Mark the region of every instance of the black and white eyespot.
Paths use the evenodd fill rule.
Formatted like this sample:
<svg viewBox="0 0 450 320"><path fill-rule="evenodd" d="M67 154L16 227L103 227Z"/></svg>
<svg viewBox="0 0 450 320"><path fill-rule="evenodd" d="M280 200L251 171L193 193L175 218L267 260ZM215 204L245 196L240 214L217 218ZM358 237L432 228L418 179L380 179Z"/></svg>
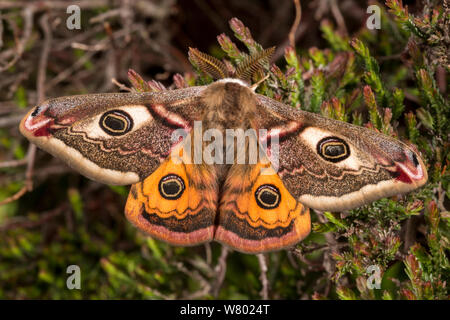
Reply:
<svg viewBox="0 0 450 320"><path fill-rule="evenodd" d="M259 206L264 209L274 209L278 207L281 201L281 194L279 190L276 186L269 184L266 184L259 186L255 192L255 198L258 205Z"/></svg>
<svg viewBox="0 0 450 320"><path fill-rule="evenodd" d="M350 156L350 149L347 143L343 140L337 137L325 137L318 142L317 147L317 151L320 156L324 159L328 161L336 163L342 161Z"/></svg>
<svg viewBox="0 0 450 320"><path fill-rule="evenodd" d="M120 136L125 134L131 131L134 125L132 117L128 113L124 111L119 109L115 109L104 113L100 118L99 125L103 131L112 136Z"/></svg>
<svg viewBox="0 0 450 320"><path fill-rule="evenodd" d="M158 186L159 192L163 198L170 200L174 200L179 199L182 195L185 189L185 183L181 177L175 174L168 174L161 179Z"/></svg>

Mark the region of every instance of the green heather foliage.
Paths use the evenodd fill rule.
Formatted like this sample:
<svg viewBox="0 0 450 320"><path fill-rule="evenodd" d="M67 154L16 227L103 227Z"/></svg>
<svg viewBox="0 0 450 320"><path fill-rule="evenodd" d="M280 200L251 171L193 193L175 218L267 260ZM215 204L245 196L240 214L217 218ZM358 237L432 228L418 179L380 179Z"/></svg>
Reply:
<svg viewBox="0 0 450 320"><path fill-rule="evenodd" d="M447 98L438 86L435 74L444 72L448 84L450 12L447 2L424 7L422 15L412 16L400 0L388 0L382 7L382 29L372 31L362 28L352 39L342 36L331 22L323 20L321 30L325 46L321 49L314 47L302 51L287 46L283 58L270 64L263 62L261 71L253 75L252 83L270 75L258 88L258 92L297 108L370 128L412 144L421 152L428 168L429 182L422 188L407 195L383 199L349 212L312 212L312 233L293 249L265 254L270 299L448 299L450 279L450 201L450 153L449 136L450 106ZM231 252L226 259L221 245L214 243L190 248L174 247L147 237L126 222L123 213L128 187L105 187L76 175L61 175L47 178L19 200L0 207L0 299L38 298L51 299L175 299L183 298L206 299L260 299L262 290L261 271L257 256ZM235 72L237 64L265 49L253 39L251 32L239 19L233 17L229 24L237 41L222 33L217 38L221 50L220 58L230 72ZM154 80L148 81L131 69L128 74L132 89L140 92L166 90L163 84ZM6 130L0 130L0 144L18 159L24 158L27 142L13 139ZM172 89L209 83L213 80L204 74L174 75ZM66 267L73 264L79 265L82 273L81 290L67 290L66 285ZM9 183L1 185L0 200L17 192L22 185L12 178ZM367 287L371 276L370 266L378 266L382 282L379 289ZM26 106L26 90L20 86L13 97L19 107ZM2 174L17 175L19 168L0 168ZM40 208L54 208L45 212Z"/></svg>

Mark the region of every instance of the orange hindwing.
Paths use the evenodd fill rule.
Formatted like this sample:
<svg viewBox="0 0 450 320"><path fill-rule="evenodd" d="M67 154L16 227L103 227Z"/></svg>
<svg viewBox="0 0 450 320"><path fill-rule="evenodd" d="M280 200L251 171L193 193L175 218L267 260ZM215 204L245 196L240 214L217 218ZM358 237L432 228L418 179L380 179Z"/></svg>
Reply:
<svg viewBox="0 0 450 320"><path fill-rule="evenodd" d="M155 238L177 245L194 245L213 240L215 218L217 209L218 189L217 180L211 166L186 164L169 157L154 173L141 182L132 185L125 209L127 219L140 229Z"/></svg>

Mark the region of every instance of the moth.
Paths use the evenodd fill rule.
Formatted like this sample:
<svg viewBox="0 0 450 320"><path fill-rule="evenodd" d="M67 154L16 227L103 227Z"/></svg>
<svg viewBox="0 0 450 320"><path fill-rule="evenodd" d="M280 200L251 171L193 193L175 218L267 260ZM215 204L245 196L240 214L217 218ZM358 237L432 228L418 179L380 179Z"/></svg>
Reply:
<svg viewBox="0 0 450 320"><path fill-rule="evenodd" d="M366 128L327 118L291 107L256 92L246 79L257 70L262 57L270 56L264 51L259 58L247 61L230 79L228 68L220 61L191 48L190 54L203 70L218 79L212 84L158 92L89 94L51 99L32 109L20 123L20 132L34 144L61 159L87 177L107 184L131 186L124 213L129 221L148 235L174 245L189 246L211 241L217 241L239 251L252 254L277 250L295 245L309 234L311 227L309 208L325 211L348 210L381 198L408 192L426 184L427 171L421 158L413 149L400 141ZM230 130L253 130L254 134L231 152L246 151L245 160L250 158L251 140L264 147L256 162L206 163L189 161L188 156L199 145L186 147L187 141L195 141L194 136L211 129L217 130L228 138ZM173 140L174 134L178 129L186 133L182 138ZM201 140L200 151L208 147L210 141ZM227 153L231 147L225 146L217 152ZM278 138L275 152L274 136ZM196 129L195 122L203 125Z"/></svg>

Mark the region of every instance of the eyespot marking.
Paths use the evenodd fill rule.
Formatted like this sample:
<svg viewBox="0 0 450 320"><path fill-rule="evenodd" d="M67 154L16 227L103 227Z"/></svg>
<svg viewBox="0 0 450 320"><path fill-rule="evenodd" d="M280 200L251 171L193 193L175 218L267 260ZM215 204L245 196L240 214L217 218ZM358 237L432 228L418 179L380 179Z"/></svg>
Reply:
<svg viewBox="0 0 450 320"><path fill-rule="evenodd" d="M350 155L350 149L347 143L343 140L337 137L328 137L321 139L317 145L317 151L320 156L324 159L331 162L339 162L349 157Z"/></svg>
<svg viewBox="0 0 450 320"><path fill-rule="evenodd" d="M127 133L132 130L133 126L133 122L132 118L129 114L122 110L116 109L118 110L111 110L104 113L101 117L99 121L99 125L103 131L110 135L114 136L118 136L123 135Z"/></svg>
<svg viewBox="0 0 450 320"><path fill-rule="evenodd" d="M281 201L281 194L279 190L276 186L269 184L264 184L257 188L255 192L255 198L258 205L260 207L264 209L274 209L278 207Z"/></svg>
<svg viewBox="0 0 450 320"><path fill-rule="evenodd" d="M180 198L183 193L185 189L185 184L183 180L180 176L173 174L168 174L161 179L159 183L158 188L160 195L164 198L170 200L175 200Z"/></svg>

